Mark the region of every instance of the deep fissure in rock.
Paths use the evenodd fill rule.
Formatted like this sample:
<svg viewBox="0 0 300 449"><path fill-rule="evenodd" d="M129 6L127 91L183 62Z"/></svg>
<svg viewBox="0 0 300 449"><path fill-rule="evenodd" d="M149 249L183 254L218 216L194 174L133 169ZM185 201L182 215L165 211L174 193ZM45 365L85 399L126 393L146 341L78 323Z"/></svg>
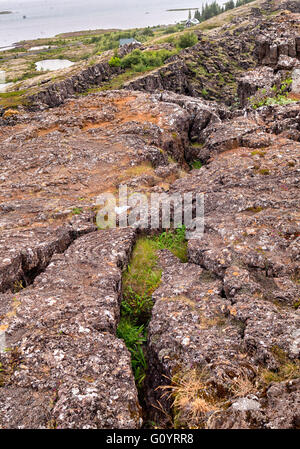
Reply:
<svg viewBox="0 0 300 449"><path fill-rule="evenodd" d="M10 290L15 293L33 284L37 276L44 272L51 261L53 254L63 254L76 239L87 233L94 231L96 228L91 227L91 228L83 231L69 230L61 233L63 234L47 246L40 247L38 246L32 250L24 250L21 254L21 266L17 273L0 288L0 292L3 293ZM33 259L32 251L37 261L32 264L32 257Z"/></svg>
<svg viewBox="0 0 300 449"><path fill-rule="evenodd" d="M168 230L156 235L148 235L139 237L134 247L131 259L126 271L123 274L123 292L121 307L121 316L117 332L117 336L125 341L127 347L131 353L132 365L138 392L140 404L142 408L143 414L144 428L153 427L154 423L151 422L153 415L151 400L152 394L147 390L151 389L152 380L148 380L155 374L149 371L149 361L147 343L147 333L153 305L152 294L160 284L162 271L157 262L158 257L157 252L164 249L168 249L184 263L187 259L187 243L185 237L185 227L181 227L172 231ZM160 425L166 428L167 424L161 415L161 419Z"/></svg>

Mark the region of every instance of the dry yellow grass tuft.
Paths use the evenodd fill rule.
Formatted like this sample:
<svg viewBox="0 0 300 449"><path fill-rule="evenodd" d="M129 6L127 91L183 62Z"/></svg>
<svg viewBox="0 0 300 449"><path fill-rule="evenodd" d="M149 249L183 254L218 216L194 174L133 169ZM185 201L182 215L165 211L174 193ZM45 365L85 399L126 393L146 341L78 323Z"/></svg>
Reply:
<svg viewBox="0 0 300 449"><path fill-rule="evenodd" d="M207 384L208 376L206 372L195 369L182 373L178 373L172 380L172 384L169 386L164 386L159 388L166 390L165 395L167 395L174 400L172 406L174 408L175 416L175 427L182 427L195 428L203 427L204 421L208 414L214 413L220 410L220 405L210 384L208 382Z"/></svg>
<svg viewBox="0 0 300 449"><path fill-rule="evenodd" d="M4 112L3 117L5 119L13 117L19 115L19 112L17 110L9 109Z"/></svg>
<svg viewBox="0 0 300 449"><path fill-rule="evenodd" d="M247 376L243 375L234 379L231 387L231 391L232 393L234 398L244 397L257 391L254 384L253 383Z"/></svg>
<svg viewBox="0 0 300 449"><path fill-rule="evenodd" d="M133 166L125 170L123 174L119 176L119 181L125 180L135 177L145 175L154 175L154 169L150 163L141 163L143 164Z"/></svg>

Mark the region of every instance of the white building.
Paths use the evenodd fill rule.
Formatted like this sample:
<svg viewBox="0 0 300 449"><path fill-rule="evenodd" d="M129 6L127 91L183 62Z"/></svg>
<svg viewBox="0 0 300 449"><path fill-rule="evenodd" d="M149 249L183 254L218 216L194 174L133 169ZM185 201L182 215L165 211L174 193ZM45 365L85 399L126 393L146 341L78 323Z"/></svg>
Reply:
<svg viewBox="0 0 300 449"><path fill-rule="evenodd" d="M199 24L200 23L198 19L194 18L190 19L188 19L185 25L187 27L191 27Z"/></svg>

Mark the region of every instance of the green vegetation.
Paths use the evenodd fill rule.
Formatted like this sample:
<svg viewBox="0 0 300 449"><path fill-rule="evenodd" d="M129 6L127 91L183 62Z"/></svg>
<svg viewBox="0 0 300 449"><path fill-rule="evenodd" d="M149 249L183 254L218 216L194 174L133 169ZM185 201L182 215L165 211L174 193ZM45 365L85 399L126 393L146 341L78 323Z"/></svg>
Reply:
<svg viewBox="0 0 300 449"><path fill-rule="evenodd" d="M194 33L190 32L188 32L181 35L178 40L178 47L182 49L190 47L194 45L198 42L198 38L197 37Z"/></svg>
<svg viewBox="0 0 300 449"><path fill-rule="evenodd" d="M137 29L125 31L114 31L93 36L85 39L84 42L86 44L97 44L97 51L100 52L119 48L119 43L120 39L126 39L133 38L140 42L145 42L155 35L153 28L147 27L142 29Z"/></svg>
<svg viewBox="0 0 300 449"><path fill-rule="evenodd" d="M126 69L130 69L136 72L144 72L149 69L154 69L154 68L162 66L167 59L177 52L172 52L164 49L155 51L147 51L143 52L137 49L122 58L120 58L116 55L110 59L109 64L110 66L119 67Z"/></svg>
<svg viewBox="0 0 300 449"><path fill-rule="evenodd" d="M300 377L300 365L298 360L294 362L291 361L286 353L282 349L277 346L272 347L272 352L280 367L276 370L268 370L266 369L262 370L260 378L263 383L267 385L272 382L280 382L294 379Z"/></svg>
<svg viewBox="0 0 300 449"><path fill-rule="evenodd" d="M161 270L157 264L157 251L161 249L168 249L182 261L186 261L187 257L187 243L185 239L185 228L181 227L173 231L166 231L157 236L140 237L134 248L130 264L123 275L123 300L121 306L121 317L117 332L118 337L123 339L131 354L132 360L132 365L136 382L138 387L142 388L146 373L147 368L147 364L143 349L147 336L147 326L151 316L151 311L153 306L152 297L152 293L158 288L161 278Z"/></svg>
<svg viewBox="0 0 300 449"><path fill-rule="evenodd" d="M120 67L121 65L121 58L117 57L119 56L116 56L112 57L109 61L109 65L112 67Z"/></svg>
<svg viewBox="0 0 300 449"><path fill-rule="evenodd" d="M136 383L139 388L141 388L145 379L147 367L147 363L143 349L143 345L145 344L147 339L144 325L138 326L131 322L131 320L127 318L122 318L118 327L117 332L118 337L124 340L126 346L129 350L131 355L131 361Z"/></svg>
<svg viewBox="0 0 300 449"><path fill-rule="evenodd" d="M74 215L78 215L82 213L83 211L83 209L78 207L76 207L72 209L72 214Z"/></svg>
<svg viewBox="0 0 300 449"><path fill-rule="evenodd" d="M299 300L295 302L294 301L293 307L297 310L300 306L300 300Z"/></svg>
<svg viewBox="0 0 300 449"><path fill-rule="evenodd" d="M249 3L253 2L255 0L237 0L235 3L234 0L230 0L225 3L224 7L219 5L217 1L214 1L214 2L210 4L206 4L202 8L201 14L198 8L195 12L194 17L195 18L200 21L198 22L203 22L224 12Z"/></svg>
<svg viewBox="0 0 300 449"><path fill-rule="evenodd" d="M159 43L169 43L173 45L177 50L178 52L183 49L186 48L190 47L198 43L198 38L194 32L185 32L177 37L173 36L169 36L159 41Z"/></svg>
<svg viewBox="0 0 300 449"><path fill-rule="evenodd" d="M270 170L265 168L261 168L263 169L259 169L258 172L259 174L264 175L268 175L270 174Z"/></svg>
<svg viewBox="0 0 300 449"><path fill-rule="evenodd" d="M2 93L0 93L0 107L5 108L16 108L21 105L24 105L25 103L24 97L23 97L26 92L25 90L19 90L21 91L17 91Z"/></svg>
<svg viewBox="0 0 300 449"><path fill-rule="evenodd" d="M193 160L195 161L192 161L190 165L191 167L191 169L199 169L203 166L202 165L201 161L197 160Z"/></svg>
<svg viewBox="0 0 300 449"><path fill-rule="evenodd" d="M181 23L177 24L173 26L167 27L163 32L163 34L170 34L178 32L183 31L185 27L184 28L184 24L179 24Z"/></svg>
<svg viewBox="0 0 300 449"><path fill-rule="evenodd" d="M263 106L282 105L293 103L295 100L288 98L289 89L292 82L292 78L288 78L282 82L279 88L277 86L273 86L269 92L267 89L262 89L258 90L257 94L250 98L249 97L251 108L256 109Z"/></svg>

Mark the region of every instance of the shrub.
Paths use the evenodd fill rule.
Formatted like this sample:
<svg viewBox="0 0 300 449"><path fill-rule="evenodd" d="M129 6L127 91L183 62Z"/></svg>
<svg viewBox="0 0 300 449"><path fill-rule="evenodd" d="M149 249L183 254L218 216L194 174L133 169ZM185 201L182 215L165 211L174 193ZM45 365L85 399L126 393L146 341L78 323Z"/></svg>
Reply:
<svg viewBox="0 0 300 449"><path fill-rule="evenodd" d="M120 67L121 63L121 59L117 56L115 56L111 58L108 63L111 67Z"/></svg>
<svg viewBox="0 0 300 449"><path fill-rule="evenodd" d="M186 33L185 33L181 36L180 37L178 41L178 46L183 49L186 48L190 47L194 45L198 42L198 38L197 37L194 33L190 32Z"/></svg>
<svg viewBox="0 0 300 449"><path fill-rule="evenodd" d="M145 27L141 33L141 35L153 37L151 36L154 36L154 34L153 30L149 27L146 28Z"/></svg>
<svg viewBox="0 0 300 449"><path fill-rule="evenodd" d="M138 64L133 66L134 67L132 67L135 72L141 72L141 73L146 71L147 69L147 67L142 62Z"/></svg>
<svg viewBox="0 0 300 449"><path fill-rule="evenodd" d="M255 95L249 98L251 107L254 109L264 106L283 105L289 104L294 102L295 100L288 98L288 95L292 81L292 79L288 78L281 82L280 87L274 86L270 89L259 89Z"/></svg>
<svg viewBox="0 0 300 449"><path fill-rule="evenodd" d="M175 53L167 50L149 51L142 52L141 50L137 49L129 54L122 58L120 63L121 67L125 69L129 68L134 70L140 72L163 65L166 60Z"/></svg>
<svg viewBox="0 0 300 449"><path fill-rule="evenodd" d="M197 160L193 160L195 161L192 161L190 165L192 169L199 169L203 166L202 165L201 161Z"/></svg>

